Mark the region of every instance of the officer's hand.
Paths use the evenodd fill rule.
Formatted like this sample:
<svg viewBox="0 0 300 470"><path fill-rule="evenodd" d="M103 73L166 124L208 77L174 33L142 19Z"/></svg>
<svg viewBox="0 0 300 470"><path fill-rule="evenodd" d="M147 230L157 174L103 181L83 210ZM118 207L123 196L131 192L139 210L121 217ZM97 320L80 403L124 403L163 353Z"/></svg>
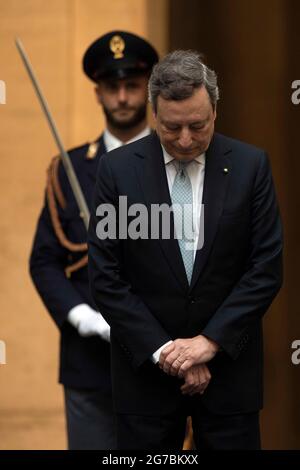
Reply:
<svg viewBox="0 0 300 470"><path fill-rule="evenodd" d="M182 394L191 396L199 393L202 395L209 384L211 379L211 375L208 368L205 363L200 365L193 366L185 372L184 376L185 382L181 388Z"/></svg>
<svg viewBox="0 0 300 470"><path fill-rule="evenodd" d="M93 309L87 304L80 304L75 307L69 312L68 317L69 322L77 329L79 334L84 337L99 335L103 339L109 342L110 340L110 327L101 314Z"/></svg>

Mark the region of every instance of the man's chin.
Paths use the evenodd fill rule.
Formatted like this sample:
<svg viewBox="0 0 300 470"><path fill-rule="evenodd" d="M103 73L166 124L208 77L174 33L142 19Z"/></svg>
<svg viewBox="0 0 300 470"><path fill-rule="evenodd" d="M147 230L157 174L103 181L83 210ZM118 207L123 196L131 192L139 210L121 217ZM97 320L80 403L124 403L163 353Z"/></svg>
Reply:
<svg viewBox="0 0 300 470"><path fill-rule="evenodd" d="M119 112L115 112L113 116L116 122L125 122L129 121L135 116L135 112L129 111L121 111Z"/></svg>
<svg viewBox="0 0 300 470"><path fill-rule="evenodd" d="M146 118L146 105L135 109L121 109L113 111L108 111L108 109L104 107L103 108L107 121L112 127L116 129L125 130L130 129L136 126Z"/></svg>
<svg viewBox="0 0 300 470"><path fill-rule="evenodd" d="M194 159L200 155L199 151L191 150L193 151L180 151L176 149L174 149L174 150L171 154L174 158L180 161L190 161Z"/></svg>
<svg viewBox="0 0 300 470"><path fill-rule="evenodd" d="M115 126L121 128L126 128L131 127L133 123L135 123L136 120L135 113L130 112L132 113L127 113L121 114L123 113L116 114L114 115L112 120Z"/></svg>

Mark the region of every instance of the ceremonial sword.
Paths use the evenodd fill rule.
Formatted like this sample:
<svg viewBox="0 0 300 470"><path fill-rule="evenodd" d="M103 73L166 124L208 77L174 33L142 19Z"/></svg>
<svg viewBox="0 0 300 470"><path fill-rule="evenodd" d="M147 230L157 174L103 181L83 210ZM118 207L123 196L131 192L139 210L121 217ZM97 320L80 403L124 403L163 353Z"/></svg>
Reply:
<svg viewBox="0 0 300 470"><path fill-rule="evenodd" d="M80 212L80 215L84 222L86 229L88 229L90 215L88 207L77 177L68 154L65 150L57 128L48 106L47 102L42 93L41 89L27 55L21 42L18 38L15 40L16 46L24 64L37 96L43 111L45 115L52 134L57 145L61 159L63 164L69 181Z"/></svg>

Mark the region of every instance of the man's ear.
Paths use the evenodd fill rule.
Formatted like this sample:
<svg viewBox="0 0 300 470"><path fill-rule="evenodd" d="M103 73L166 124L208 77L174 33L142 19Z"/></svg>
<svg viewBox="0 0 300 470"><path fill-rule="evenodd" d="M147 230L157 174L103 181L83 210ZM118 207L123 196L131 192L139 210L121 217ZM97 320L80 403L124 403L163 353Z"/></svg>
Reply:
<svg viewBox="0 0 300 470"><path fill-rule="evenodd" d="M214 122L217 116L217 106L215 106L214 111Z"/></svg>
<svg viewBox="0 0 300 470"><path fill-rule="evenodd" d="M96 98L99 104L102 105L102 96L100 83L99 85L98 83L94 89L96 96Z"/></svg>

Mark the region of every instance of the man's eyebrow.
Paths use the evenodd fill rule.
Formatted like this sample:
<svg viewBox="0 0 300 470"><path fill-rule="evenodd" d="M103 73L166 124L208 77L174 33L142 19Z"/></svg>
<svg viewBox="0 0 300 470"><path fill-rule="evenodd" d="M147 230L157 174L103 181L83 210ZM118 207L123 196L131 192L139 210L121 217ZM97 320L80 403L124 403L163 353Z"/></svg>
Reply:
<svg viewBox="0 0 300 470"><path fill-rule="evenodd" d="M176 122L174 122L170 121L162 119L162 122L167 125L172 125L179 126L183 124Z"/></svg>
<svg viewBox="0 0 300 470"><path fill-rule="evenodd" d="M202 125L207 123L209 119L208 118L204 118L206 119L194 121L190 123L186 124L189 126ZM162 123L166 125L176 126L180 126L185 125L182 123L169 121L164 119L161 119Z"/></svg>
<svg viewBox="0 0 300 470"><path fill-rule="evenodd" d="M209 118L206 118L202 120L198 120L191 123L188 125L195 125L199 124L201 125L206 123L207 121L208 123Z"/></svg>

